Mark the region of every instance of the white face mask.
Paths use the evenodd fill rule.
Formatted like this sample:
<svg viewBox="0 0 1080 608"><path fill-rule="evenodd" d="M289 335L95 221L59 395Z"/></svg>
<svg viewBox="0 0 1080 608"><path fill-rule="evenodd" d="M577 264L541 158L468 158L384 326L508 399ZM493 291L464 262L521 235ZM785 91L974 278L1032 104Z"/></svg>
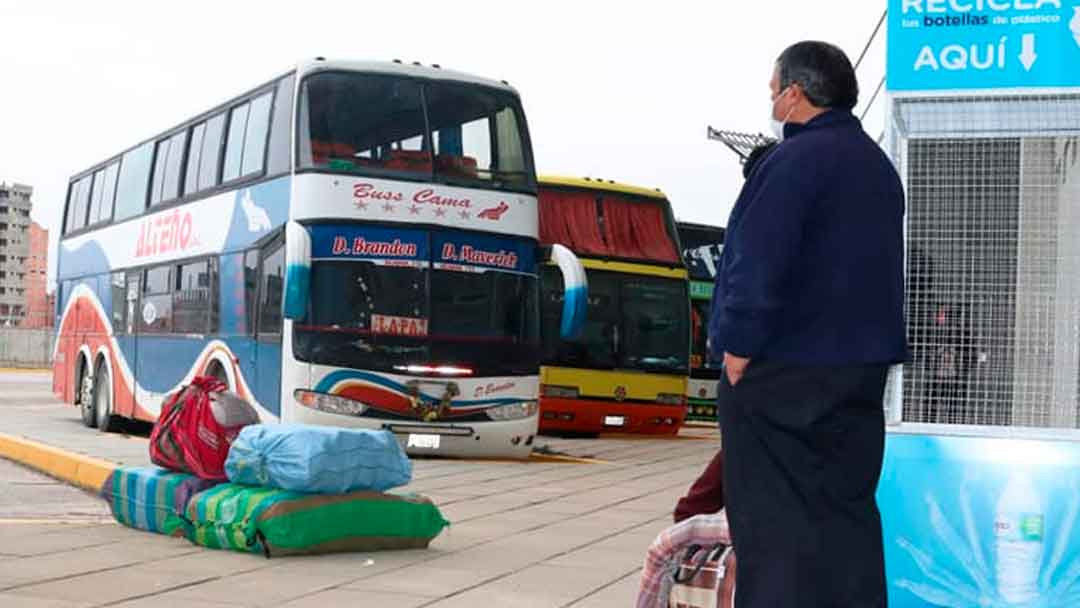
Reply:
<svg viewBox="0 0 1080 608"><path fill-rule="evenodd" d="M791 108L783 120L777 120L775 117L775 111L776 103L778 102L786 95L790 88L787 88L779 94L772 104L769 117L771 130L778 141L784 141L784 126L794 109L795 108Z"/></svg>

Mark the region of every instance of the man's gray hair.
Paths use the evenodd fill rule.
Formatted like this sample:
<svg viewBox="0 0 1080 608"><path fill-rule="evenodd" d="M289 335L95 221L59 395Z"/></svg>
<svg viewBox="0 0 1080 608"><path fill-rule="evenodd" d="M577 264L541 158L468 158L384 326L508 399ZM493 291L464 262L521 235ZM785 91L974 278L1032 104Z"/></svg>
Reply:
<svg viewBox="0 0 1080 608"><path fill-rule="evenodd" d="M829 43L817 41L803 41L788 47L777 60L781 91L793 84L798 84L813 105L820 108L852 110L858 102L858 84L851 62L842 50Z"/></svg>

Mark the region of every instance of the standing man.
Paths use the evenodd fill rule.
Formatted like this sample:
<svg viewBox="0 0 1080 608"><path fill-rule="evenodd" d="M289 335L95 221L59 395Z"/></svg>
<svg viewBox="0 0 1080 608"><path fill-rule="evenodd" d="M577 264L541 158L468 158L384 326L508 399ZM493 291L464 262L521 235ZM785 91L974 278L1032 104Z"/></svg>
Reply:
<svg viewBox="0 0 1080 608"><path fill-rule="evenodd" d="M801 42L786 49L777 60L771 82L773 124L782 142L755 168L732 210L715 288L710 326L711 354L725 362L718 403L724 450L724 491L738 563L736 600L739 608L873 608L886 606L882 532L875 496L884 450L883 396L888 367L907 358L903 313L903 190L892 164L851 113L859 93L852 64L841 50L824 42Z"/></svg>

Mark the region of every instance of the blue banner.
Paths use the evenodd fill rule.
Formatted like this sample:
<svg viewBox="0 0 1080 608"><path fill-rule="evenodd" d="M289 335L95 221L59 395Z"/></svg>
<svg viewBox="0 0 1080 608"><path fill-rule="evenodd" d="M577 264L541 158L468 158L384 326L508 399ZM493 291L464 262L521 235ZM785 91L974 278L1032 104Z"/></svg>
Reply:
<svg viewBox="0 0 1080 608"><path fill-rule="evenodd" d="M1080 4L1072 0L889 0L888 15L887 88L892 91L912 91L1080 87Z"/></svg>
<svg viewBox="0 0 1080 608"><path fill-rule="evenodd" d="M433 235L433 263L496 269L506 271L530 273L536 273L535 245L527 241L475 234L437 233Z"/></svg>
<svg viewBox="0 0 1080 608"><path fill-rule="evenodd" d="M350 259L405 260L427 261L429 257L427 233L423 231L373 226L344 225L313 225L311 229L313 259Z"/></svg>
<svg viewBox="0 0 1080 608"><path fill-rule="evenodd" d="M1077 520L1080 509L1080 442L892 434L888 435L884 467L877 497L882 512L890 606L1056 607L1080 606L1080 529Z"/></svg>

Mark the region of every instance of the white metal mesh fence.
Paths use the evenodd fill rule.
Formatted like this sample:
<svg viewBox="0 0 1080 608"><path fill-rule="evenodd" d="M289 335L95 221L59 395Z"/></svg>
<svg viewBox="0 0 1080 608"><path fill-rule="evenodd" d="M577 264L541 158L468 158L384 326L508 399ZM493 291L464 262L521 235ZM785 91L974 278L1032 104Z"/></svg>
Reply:
<svg viewBox="0 0 1080 608"><path fill-rule="evenodd" d="M913 355L904 371L903 420L911 422L1080 428L1080 176L1080 94L1037 97L899 99L892 102L892 149L905 182L908 197L907 222L908 332Z"/></svg>

